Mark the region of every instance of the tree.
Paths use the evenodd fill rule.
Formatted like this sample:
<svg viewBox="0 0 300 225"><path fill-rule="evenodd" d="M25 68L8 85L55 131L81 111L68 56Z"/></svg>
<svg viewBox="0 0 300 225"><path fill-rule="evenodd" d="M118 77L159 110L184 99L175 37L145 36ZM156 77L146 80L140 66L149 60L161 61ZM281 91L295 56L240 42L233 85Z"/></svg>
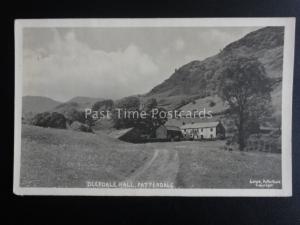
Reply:
<svg viewBox="0 0 300 225"><path fill-rule="evenodd" d="M118 129L123 128L136 127L138 122L139 122L139 118L136 117L136 114L139 114L140 105L140 101L138 97L132 96L121 99L117 102L113 113L114 127Z"/></svg>
<svg viewBox="0 0 300 225"><path fill-rule="evenodd" d="M149 99L144 103L142 111L143 110L147 112L150 112L152 109L157 108L158 104L155 98L151 98Z"/></svg>
<svg viewBox="0 0 300 225"><path fill-rule="evenodd" d="M71 129L76 131L89 132L93 132L93 131L89 125L82 123L78 121L74 121L70 126Z"/></svg>
<svg viewBox="0 0 300 225"><path fill-rule="evenodd" d="M69 108L65 110L64 110L63 114L65 117L68 123L69 124L70 124L75 121L78 121L82 123L85 123L85 116L84 112L78 110L74 108Z"/></svg>
<svg viewBox="0 0 300 225"><path fill-rule="evenodd" d="M271 89L270 80L267 76L263 65L255 58L237 57L239 58L230 57L225 63L224 67L218 71L221 78L218 92L221 98L228 103L230 115L233 119L237 130L237 141L239 145L239 149L243 151L246 141L250 134L256 132L262 119L269 113L268 107L270 102L270 93Z"/></svg>
<svg viewBox="0 0 300 225"><path fill-rule="evenodd" d="M92 111L112 111L114 107L114 103L113 100L109 99L105 100L97 101L97 102L93 104L92 109Z"/></svg>
<svg viewBox="0 0 300 225"><path fill-rule="evenodd" d="M153 135L156 129L160 126L166 123L167 119L167 117L165 117L161 116L163 111L165 116L167 114L166 110L160 107L158 107L158 104L155 98L150 98L152 99L148 99L143 106L142 111L146 112L146 114L145 118L141 118L138 124L138 125L145 133Z"/></svg>
<svg viewBox="0 0 300 225"><path fill-rule="evenodd" d="M91 107L92 112L98 111L99 115L101 115L99 119L99 117L93 119L92 115L90 115L90 114L85 117L87 117L85 123L90 126L94 126L95 125L97 120L107 118L105 119L110 119L114 109L114 104L113 100L109 99L104 100L98 101L97 102L93 104L92 109Z"/></svg>
<svg viewBox="0 0 300 225"><path fill-rule="evenodd" d="M31 124L36 126L47 127L56 128L60 128L65 129L66 127L66 119L63 114L55 112L46 112L42 113L39 113L35 115L31 121Z"/></svg>
<svg viewBox="0 0 300 225"><path fill-rule="evenodd" d="M135 97L127 97L117 102L113 116L114 122L114 127L118 129L125 128L134 127L138 127L145 134L153 134L157 127L158 127L166 122L167 118L161 116L162 111L164 116L168 113L162 108L159 108L156 99L152 98L147 100L144 104L140 104L139 98ZM128 114L132 112L136 113L134 117L128 117ZM125 110L127 114L126 118L123 113Z"/></svg>

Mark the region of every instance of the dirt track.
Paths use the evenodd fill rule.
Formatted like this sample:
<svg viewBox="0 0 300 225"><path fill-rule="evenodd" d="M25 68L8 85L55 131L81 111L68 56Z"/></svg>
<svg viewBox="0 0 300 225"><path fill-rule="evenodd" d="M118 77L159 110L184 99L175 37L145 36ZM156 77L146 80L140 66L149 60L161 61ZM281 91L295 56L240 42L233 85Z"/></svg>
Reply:
<svg viewBox="0 0 300 225"><path fill-rule="evenodd" d="M172 183L175 185L177 173L178 173L179 165L179 160L177 151L172 151L165 149L156 149L154 153L152 158L141 168L136 171L131 177L127 179L127 181L136 182L163 182Z"/></svg>

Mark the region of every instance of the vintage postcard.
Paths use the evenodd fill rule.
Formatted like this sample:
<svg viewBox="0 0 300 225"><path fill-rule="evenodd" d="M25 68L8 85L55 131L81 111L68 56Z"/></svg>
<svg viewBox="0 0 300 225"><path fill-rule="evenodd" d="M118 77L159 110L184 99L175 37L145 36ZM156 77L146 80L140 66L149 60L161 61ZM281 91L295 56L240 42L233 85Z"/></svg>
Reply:
<svg viewBox="0 0 300 225"><path fill-rule="evenodd" d="M14 168L14 193L18 195L89 195L112 196L292 196L292 148L291 143L295 18L228 18L174 19L31 19L15 21L15 125Z"/></svg>

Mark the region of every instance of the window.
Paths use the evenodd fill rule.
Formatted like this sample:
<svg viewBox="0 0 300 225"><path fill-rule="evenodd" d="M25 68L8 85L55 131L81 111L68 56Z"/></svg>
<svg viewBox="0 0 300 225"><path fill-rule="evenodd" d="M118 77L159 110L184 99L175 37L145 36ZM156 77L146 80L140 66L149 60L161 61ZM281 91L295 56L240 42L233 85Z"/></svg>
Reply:
<svg viewBox="0 0 300 225"><path fill-rule="evenodd" d="M213 130L213 128L210 128L211 133Z"/></svg>

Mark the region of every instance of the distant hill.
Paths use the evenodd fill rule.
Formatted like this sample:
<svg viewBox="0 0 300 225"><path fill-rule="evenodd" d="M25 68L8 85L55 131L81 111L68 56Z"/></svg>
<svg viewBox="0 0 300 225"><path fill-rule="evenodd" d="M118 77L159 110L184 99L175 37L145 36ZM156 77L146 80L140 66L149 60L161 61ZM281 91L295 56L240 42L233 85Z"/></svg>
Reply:
<svg viewBox="0 0 300 225"><path fill-rule="evenodd" d="M81 111L85 111L85 109L90 108L97 102L103 100L100 98L80 97L75 97L64 103L62 103L51 109L51 111L56 112L58 112L64 115L68 120L72 121L76 120L77 121L84 122L80 120L83 120L82 116L77 112Z"/></svg>
<svg viewBox="0 0 300 225"><path fill-rule="evenodd" d="M75 97L66 102L59 102L47 97L35 96L25 96L24 95L22 105L23 103L23 110L22 114L24 121L29 121L38 113L49 111L54 112L58 112L63 114L68 117L74 114L76 110L77 111L84 111L85 108L91 108L93 104L104 99L101 98L81 97Z"/></svg>
<svg viewBox="0 0 300 225"><path fill-rule="evenodd" d="M66 108L73 108L79 110L83 110L86 108L91 108L92 106L95 102L105 100L101 98L83 97L81 96L75 97L66 102L59 102L47 97L37 96L24 96L22 101L23 109L23 114L27 114L29 113L34 114L43 112L48 111L58 111L62 110Z"/></svg>
<svg viewBox="0 0 300 225"><path fill-rule="evenodd" d="M34 113L32 114L44 112L52 109L61 104L61 102L53 100L53 99L47 97L37 96L24 96L22 100L22 110L23 114Z"/></svg>
<svg viewBox="0 0 300 225"><path fill-rule="evenodd" d="M196 99L199 99L215 95L219 84L219 79L217 71L224 66L230 55L239 56L255 57L264 65L268 77L272 78L276 84L272 93L273 104L277 109L281 104L281 98L279 98L281 91L281 84L283 56L284 27L266 27L250 33L238 40L228 45L216 55L208 58L202 61L193 61L179 68L166 80L157 86L153 88L150 92L142 97L146 99L151 98L157 98L159 105L167 109L177 109Z"/></svg>
<svg viewBox="0 0 300 225"><path fill-rule="evenodd" d="M80 96L76 96L78 97L75 97L66 102L67 103L77 103L79 108L82 109L89 108L93 107L91 106L98 101L101 101L105 99L101 98L96 98Z"/></svg>
<svg viewBox="0 0 300 225"><path fill-rule="evenodd" d="M91 108L95 102L96 103L97 101L101 101L104 99L100 98L96 98L86 97L79 96L81 97L75 97L66 102L60 104L51 109L54 111L60 112L62 113L69 110L69 109L73 109L77 110L82 111L86 108Z"/></svg>

